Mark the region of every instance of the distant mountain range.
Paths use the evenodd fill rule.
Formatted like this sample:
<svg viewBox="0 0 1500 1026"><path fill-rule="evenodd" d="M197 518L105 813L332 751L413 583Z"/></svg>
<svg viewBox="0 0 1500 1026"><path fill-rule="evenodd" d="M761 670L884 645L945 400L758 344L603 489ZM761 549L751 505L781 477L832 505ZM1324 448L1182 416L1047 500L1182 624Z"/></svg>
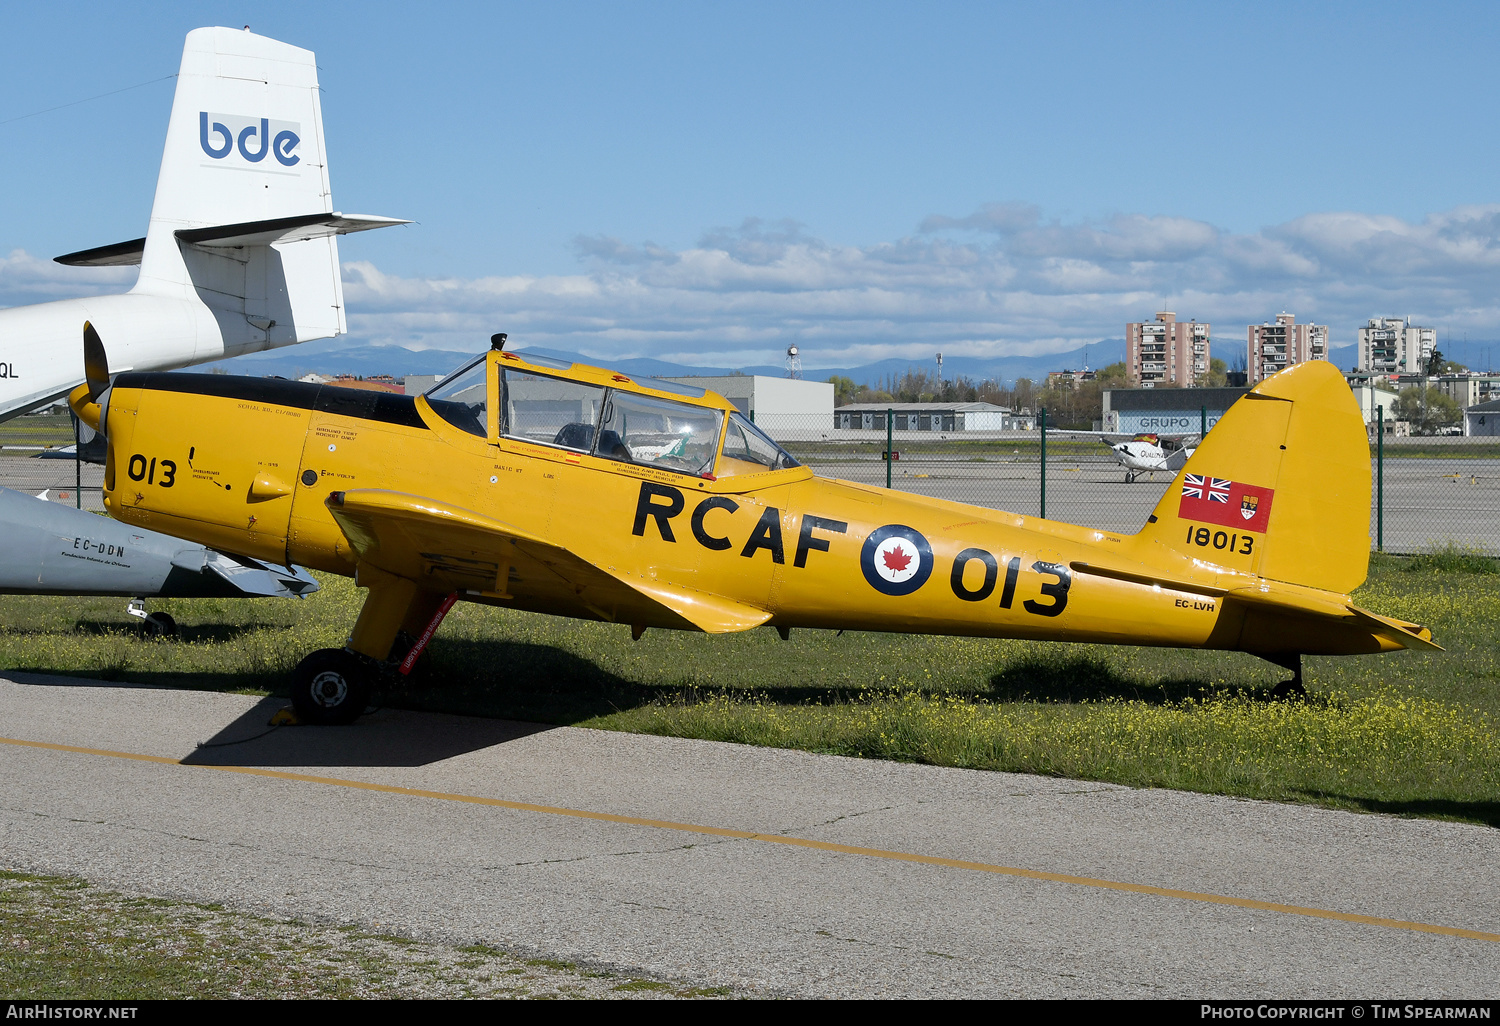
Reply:
<svg viewBox="0 0 1500 1026"><path fill-rule="evenodd" d="M200 373L218 367L231 374L296 378L312 372L325 375L348 374L364 377L386 373L399 379L408 375L447 374L476 354L443 350L412 350L394 346L350 345L334 338L253 354L192 368ZM974 381L999 380L1012 383L1022 376L1040 382L1052 370L1098 368L1125 359L1125 340L1107 339L1072 350L1040 356L945 357L943 368L944 378L967 377ZM638 375L659 377L714 376L738 373L785 377L785 366L689 366L648 358L611 360L537 347L523 347L515 351L604 366ZM821 381L835 375L849 378L857 384L879 385L890 377L899 377L911 369L936 373L936 360L889 359L856 367L804 369L804 378ZM1338 368L1353 366L1357 354L1355 345L1330 348L1330 355ZM1237 345L1231 355L1240 356L1245 350Z"/></svg>

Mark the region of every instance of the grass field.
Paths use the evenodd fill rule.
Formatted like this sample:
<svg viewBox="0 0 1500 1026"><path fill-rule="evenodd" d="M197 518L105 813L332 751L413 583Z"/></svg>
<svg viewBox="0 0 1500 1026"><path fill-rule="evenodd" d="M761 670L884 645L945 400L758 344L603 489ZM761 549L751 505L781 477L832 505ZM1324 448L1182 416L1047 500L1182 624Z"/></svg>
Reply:
<svg viewBox="0 0 1500 1026"><path fill-rule="evenodd" d="M1285 672L1244 654L798 630L787 643L769 629L719 636L653 631L633 643L628 628L460 604L444 623L421 679L378 696L390 705L976 768L1022 771L1396 813L1454 818L1500 826L1500 639L1500 594L1495 561L1453 552L1414 559L1376 557L1357 601L1379 612L1430 625L1446 653L1307 659L1308 702L1279 703L1268 694ZM345 579L324 578L325 590L304 601L175 600L150 604L170 611L184 627L180 641L138 640L121 600L0 597L0 668L207 689L274 693L303 653L342 644L357 611L359 594Z"/></svg>
<svg viewBox="0 0 1500 1026"><path fill-rule="evenodd" d="M82 880L0 871L0 995L11 1000L83 1000L440 998L701 998L730 996L730 989L690 987L661 980L624 977L551 959L526 959L485 945L445 946L350 927L320 926L229 911L220 906L131 896L91 886Z"/></svg>
<svg viewBox="0 0 1500 1026"><path fill-rule="evenodd" d="M54 446L71 445L74 441L71 418L65 414L29 415L0 422L0 445L37 445Z"/></svg>

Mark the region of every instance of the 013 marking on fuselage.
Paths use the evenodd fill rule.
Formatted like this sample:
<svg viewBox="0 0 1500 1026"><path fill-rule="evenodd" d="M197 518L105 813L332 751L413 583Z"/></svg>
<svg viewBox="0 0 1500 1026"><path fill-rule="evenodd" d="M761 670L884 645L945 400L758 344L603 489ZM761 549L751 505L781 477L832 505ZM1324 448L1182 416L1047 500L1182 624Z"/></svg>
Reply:
<svg viewBox="0 0 1500 1026"><path fill-rule="evenodd" d="M928 582L936 562L931 544L921 532L899 523L877 527L866 536L859 553L859 566L865 582L879 594L894 597L911 596ZM738 548L738 556L753 560L763 549L773 564L786 564L781 509L767 505L740 547L728 536L709 533L708 514L720 510L731 516L740 509L739 501L717 494L698 501L688 519L692 538L706 550L717 552ZM630 532L637 537L645 537L650 524L663 542L679 542L672 522L687 510L686 495L677 487L642 481ZM985 548L967 547L955 557L949 583L953 596L967 602L983 601L993 594L999 576L1000 560ZM1074 574L1062 564L1036 560L1029 568L1041 578L1036 598L1022 601L1022 608L1035 616L1056 617L1066 608ZM792 566L805 570L812 552L829 552L830 541L814 532L845 535L850 523L805 512L799 518ZM1018 554L1005 559L1006 575L998 606L1005 610L1013 606L1023 559ZM971 562L983 567L983 581L972 587L965 582Z"/></svg>

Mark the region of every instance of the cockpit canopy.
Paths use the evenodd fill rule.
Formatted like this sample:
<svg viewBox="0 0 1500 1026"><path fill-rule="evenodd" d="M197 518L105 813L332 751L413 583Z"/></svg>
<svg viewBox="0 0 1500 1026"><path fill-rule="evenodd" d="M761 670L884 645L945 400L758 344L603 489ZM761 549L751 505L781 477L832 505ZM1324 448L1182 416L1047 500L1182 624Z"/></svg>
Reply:
<svg viewBox="0 0 1500 1026"><path fill-rule="evenodd" d="M722 409L544 373L528 367L507 366L483 355L433 387L424 395L435 412L453 426L480 437L489 437L489 396L499 396L495 419L498 436L696 476L720 477L796 467L800 464L740 413ZM636 383L653 390L700 398L708 393L692 386L650 379L634 379ZM527 364L567 368L560 362L528 357ZM488 374L498 374L497 387L492 393Z"/></svg>

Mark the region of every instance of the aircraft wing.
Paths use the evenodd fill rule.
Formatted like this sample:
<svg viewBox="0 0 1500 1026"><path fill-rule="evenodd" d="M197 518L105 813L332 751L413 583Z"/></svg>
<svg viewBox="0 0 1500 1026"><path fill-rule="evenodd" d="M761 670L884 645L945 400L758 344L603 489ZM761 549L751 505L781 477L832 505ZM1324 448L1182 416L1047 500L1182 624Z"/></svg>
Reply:
<svg viewBox="0 0 1500 1026"><path fill-rule="evenodd" d="M332 494L326 504L358 558L382 570L443 590L469 591L504 599L519 593L572 592L573 602L601 619L632 623L639 614L712 633L743 631L760 625L770 618L770 612L727 598L646 578L623 578L562 546L486 515L428 498L380 489L361 489Z"/></svg>

